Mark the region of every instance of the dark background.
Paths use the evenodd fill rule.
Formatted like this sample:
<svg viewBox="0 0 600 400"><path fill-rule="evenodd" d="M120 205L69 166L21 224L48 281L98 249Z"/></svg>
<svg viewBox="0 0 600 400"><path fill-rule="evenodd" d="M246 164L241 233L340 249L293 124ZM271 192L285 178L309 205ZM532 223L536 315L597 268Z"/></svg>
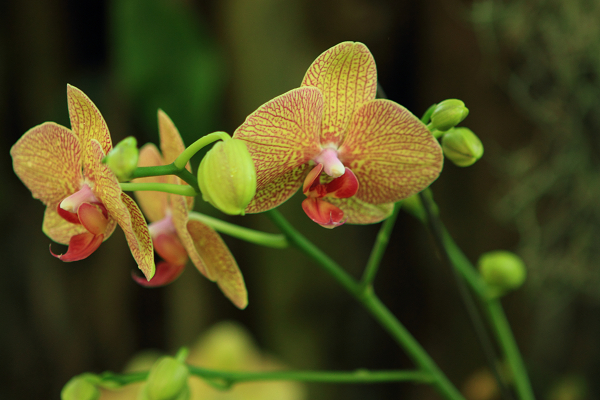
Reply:
<svg viewBox="0 0 600 400"><path fill-rule="evenodd" d="M597 399L600 367L599 169L600 127L600 6L596 0L455 1L339 0L182 0L44 1L3 1L0 8L0 135L2 254L0 288L0 399L55 399L68 378L86 371L120 370L137 351L153 347L167 352L188 344L217 321L233 319L248 327L262 349L296 369L411 368L409 360L361 308L309 259L294 250L266 250L225 237L245 276L251 305L244 311L236 310L213 285L190 267L175 284L151 291L137 286L128 276L136 268L120 229L87 260L70 264L58 261L48 254L49 239L40 231L44 206L34 199L13 173L8 149L30 128L48 120L69 126L65 84L80 87L100 108L115 142L134 134L140 143L157 140L156 110L160 107L170 115L188 144L201 135L220 129L232 133L250 112L273 97L298 86L308 66L321 52L344 40L361 41L370 48L378 65L379 80L388 96L420 116L430 104L449 98L461 98L471 110L464 124L478 134L485 146L484 159L464 170L448 162L432 189L448 229L473 262L483 252L498 249L514 250L526 260L529 275L525 286L503 300L539 399ZM376 291L460 389L483 381L477 377L485 364L449 270L436 254L430 234L412 217L401 213L375 285ZM346 226L329 231L312 224L300 210L298 196L282 206L280 210L308 236L356 276L360 276L378 226ZM309 385L309 399L341 399L438 398L429 387L407 384L353 386ZM275 231L263 215L227 219L257 229ZM196 209L225 219L199 199Z"/></svg>

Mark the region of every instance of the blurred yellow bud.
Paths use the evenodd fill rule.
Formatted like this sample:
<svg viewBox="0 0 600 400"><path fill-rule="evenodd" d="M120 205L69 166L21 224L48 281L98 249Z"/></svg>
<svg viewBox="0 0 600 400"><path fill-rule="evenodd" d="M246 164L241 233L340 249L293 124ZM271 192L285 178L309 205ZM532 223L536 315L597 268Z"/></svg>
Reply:
<svg viewBox="0 0 600 400"><path fill-rule="evenodd" d="M522 285L526 278L526 268L522 259L512 252L499 250L486 253L481 256L478 262L478 267L483 279L487 284L490 290L491 297L498 297L511 290L516 289Z"/></svg>
<svg viewBox="0 0 600 400"><path fill-rule="evenodd" d="M184 400L189 398L189 391L188 382L189 372L187 366L181 361L172 357L165 356L156 361L150 370L146 384L140 397L145 397L149 400Z"/></svg>
<svg viewBox="0 0 600 400"><path fill-rule="evenodd" d="M483 146L480 140L470 129L462 127L450 129L442 138L442 147L445 157L451 160L456 165L462 167L466 167L473 164L482 157L484 151Z"/></svg>
<svg viewBox="0 0 600 400"><path fill-rule="evenodd" d="M116 176L120 182L124 182L129 181L132 174L137 167L139 155L139 151L137 147L137 140L131 136L124 139L115 146L102 161L102 162L106 164Z"/></svg>
<svg viewBox="0 0 600 400"><path fill-rule="evenodd" d="M100 398L101 392L93 382L91 378L94 375L88 374L83 374L72 378L63 388L61 392L61 400L97 400Z"/></svg>
<svg viewBox="0 0 600 400"><path fill-rule="evenodd" d="M245 143L238 139L227 139L215 144L202 160L198 170L198 183L204 199L226 214L237 215L244 215L246 208L256 193L256 172L253 161Z"/></svg>
<svg viewBox="0 0 600 400"><path fill-rule="evenodd" d="M465 119L469 113L469 110L461 100L455 99L448 99L439 103L431 115L431 121L428 127L431 130L436 129L443 132L453 128Z"/></svg>

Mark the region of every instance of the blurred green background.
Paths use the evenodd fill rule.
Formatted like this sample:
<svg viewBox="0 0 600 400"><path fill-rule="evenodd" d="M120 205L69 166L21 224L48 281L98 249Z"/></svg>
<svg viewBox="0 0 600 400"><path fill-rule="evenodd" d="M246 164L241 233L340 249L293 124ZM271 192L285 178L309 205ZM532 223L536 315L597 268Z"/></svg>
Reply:
<svg viewBox="0 0 600 400"><path fill-rule="evenodd" d="M519 252L530 268L526 286L505 298L504 305L526 360L537 396L546 400L591 399L600 397L600 201L600 2L593 0L421 0L115 0L111 1L15 0L0 3L0 135L2 252L0 288L0 399L57 399L61 388L70 377L85 371L121 370L134 353L149 347L169 351L191 343L216 322L232 318L248 328L261 348L287 365L297 369L411 368L409 360L359 306L303 255L293 250L266 250L225 237L246 278L250 304L244 312L234 308L215 287L190 267L172 286L151 290L138 287L129 276L136 267L120 230L87 260L70 264L55 260L48 252L49 239L40 231L44 208L13 174L9 149L26 130L47 120L69 126L65 84L78 86L96 103L106 120L114 142L134 134L140 143L157 140L156 109L163 108L178 126L186 143L217 129L232 133L248 114L269 99L299 85L308 66L323 51L344 40L361 41L369 47L377 62L380 82L388 96L420 116L430 104L446 98L461 98L472 111L464 124L479 135L487 151L482 161L462 170L449 163L432 187L447 227L473 262L483 252L503 248ZM382 299L419 340L456 385L467 392L486 382L479 374L485 363L449 271L437 255L428 232L409 216L401 214L375 286ZM298 196L280 208L287 217L357 277L365 264L378 226L346 226L330 231L311 223L301 211ZM438 395L426 386L388 384L380 385L308 385L309 399L436 399ZM263 215L227 219L256 229L275 230ZM197 210L226 218L198 200ZM472 399L492 399L481 390Z"/></svg>

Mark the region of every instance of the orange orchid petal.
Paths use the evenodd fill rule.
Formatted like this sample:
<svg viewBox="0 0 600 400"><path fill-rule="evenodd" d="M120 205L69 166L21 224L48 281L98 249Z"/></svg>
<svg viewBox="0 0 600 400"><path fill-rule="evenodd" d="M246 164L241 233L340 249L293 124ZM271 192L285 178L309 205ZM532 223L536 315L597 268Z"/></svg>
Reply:
<svg viewBox="0 0 600 400"><path fill-rule="evenodd" d="M248 117L244 123L235 132L233 137L244 140L253 159L257 174L257 193L245 212L252 213L261 212L276 207L288 199L301 187L305 172L309 168L305 164L320 152L319 139L323 102L321 93L317 88L306 87L294 89L264 104Z"/></svg>
<svg viewBox="0 0 600 400"><path fill-rule="evenodd" d="M162 153L164 164L159 164L161 165L173 163L178 156L185 150L185 146L178 130L170 118L166 113L159 109L158 112L158 118L160 142L160 146ZM188 205L188 209L193 209L194 197L184 196ZM173 183L186 184L184 181L177 177L171 176ZM191 172L191 165L189 161L186 165L186 169Z"/></svg>
<svg viewBox="0 0 600 400"><path fill-rule="evenodd" d="M187 230L194 243L196 253L201 256L208 273L217 284L226 297L230 299L232 303L240 309L244 309L248 305L247 292L243 278L236 261L223 241L217 232L204 223L193 220L187 221Z"/></svg>
<svg viewBox="0 0 600 400"><path fill-rule="evenodd" d="M39 199L48 206L59 202L66 197L76 192L81 186L83 179L81 168L82 163L81 159L82 151L79 140L71 131L60 125L48 122L31 129L23 135L11 149L10 153L13 159L13 165L15 173L30 190L34 198Z"/></svg>
<svg viewBox="0 0 600 400"><path fill-rule="evenodd" d="M69 245L67 253L60 255L54 254L50 248L51 254L62 261L69 262L78 261L86 258L94 252L100 246L103 241L103 234L97 235L87 232L86 232L74 236L70 238Z"/></svg>
<svg viewBox="0 0 600 400"><path fill-rule="evenodd" d="M160 261L156 266L156 272L152 279L148 281L143 277L139 276L132 272L132 278L139 284L145 287L159 287L164 286L173 282L181 275L185 268L185 264L181 265L176 265L170 264L164 261Z"/></svg>
<svg viewBox="0 0 600 400"><path fill-rule="evenodd" d="M389 203L376 205L364 202L357 198L357 196L352 196L354 197L339 199L341 198L332 198L328 197L323 200L333 204L343 210L344 214L345 222L351 224L371 224L379 222L389 217L393 211L394 203Z"/></svg>
<svg viewBox="0 0 600 400"><path fill-rule="evenodd" d="M216 275L209 275L203 259L196 249L194 241L187 228L188 218L188 211L185 199L181 196L174 196L171 200L172 221L180 241L186 250L190 259L200 273L212 281L216 279Z"/></svg>
<svg viewBox="0 0 600 400"><path fill-rule="evenodd" d="M110 217L115 219L124 232L132 254L140 269L147 279L151 279L155 271L153 245L145 219L134 200L121 191L118 180L105 164L101 163L104 153L98 141L90 140L90 162L91 168L89 178L96 184L92 189L95 195L106 208Z"/></svg>
<svg viewBox="0 0 600 400"><path fill-rule="evenodd" d="M344 213L340 208L319 198L309 197L302 202L302 207L309 218L313 221L326 228L333 228L341 225L345 222Z"/></svg>
<svg viewBox="0 0 600 400"><path fill-rule="evenodd" d="M343 138L344 133L354 111L364 103L375 98L377 86L377 75L375 62L369 50L364 44L357 42L343 42L322 53L309 68L302 82L302 86L311 86L320 89L323 94L324 102L324 111L322 125L321 140L322 144L333 143L339 143Z"/></svg>
<svg viewBox="0 0 600 400"><path fill-rule="evenodd" d="M367 103L356 111L351 121L344 141L337 152L343 163L354 171L360 183L360 187L356 195L362 201L373 204L391 203L404 199L426 188L438 177L443 165L443 157L440 145L421 121L403 107L392 101L377 99Z"/></svg>
<svg viewBox="0 0 600 400"><path fill-rule="evenodd" d="M154 248L161 258L170 264L175 265L185 265L188 259L188 254L175 232L170 233L164 233L153 236L153 240Z"/></svg>
<svg viewBox="0 0 600 400"><path fill-rule="evenodd" d="M99 235L104 233L108 225L108 219L105 215L101 207L95 204L84 203L79 206L77 214L81 223L86 229L89 232L95 235Z"/></svg>
<svg viewBox="0 0 600 400"><path fill-rule="evenodd" d="M136 191L134 194L136 200L149 221L154 222L162 220L165 216L168 205L168 194L164 192L146 191ZM155 166L164 165L163 159L159 151L153 143L147 143L140 150L138 164L139 167ZM132 182L145 182L168 183L172 183L172 177L168 176L155 176L135 179Z"/></svg>
<svg viewBox="0 0 600 400"><path fill-rule="evenodd" d="M72 131L80 140L84 148L84 164L87 157L87 146L93 138L101 144L104 154L107 154L112 148L112 144L110 134L106 124L101 114L93 102L79 89L71 85L67 85L68 106Z"/></svg>

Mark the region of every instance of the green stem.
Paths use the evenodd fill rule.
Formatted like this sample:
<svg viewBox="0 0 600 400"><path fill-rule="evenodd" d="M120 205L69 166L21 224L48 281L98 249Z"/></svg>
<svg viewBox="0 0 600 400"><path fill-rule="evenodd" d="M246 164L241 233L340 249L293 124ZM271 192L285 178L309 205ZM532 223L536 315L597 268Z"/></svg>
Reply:
<svg viewBox="0 0 600 400"><path fill-rule="evenodd" d="M378 298L373 291L371 285L365 288L358 282L344 271L340 266L301 234L276 210L272 210L267 213L271 219L286 236L290 242L314 260L366 308L379 323L407 353L416 365L431 376L431 384L444 396L449 399L458 400L464 399L463 397L442 372L428 354L401 323Z"/></svg>
<svg viewBox="0 0 600 400"><path fill-rule="evenodd" d="M401 207L401 202L397 202L394 206L394 209L392 213L383 223L379 231L361 280L361 283L363 290L372 285L379 267L382 258L388 245L391 234Z"/></svg>
<svg viewBox="0 0 600 400"><path fill-rule="evenodd" d="M198 185L197 178L191 172L184 168L179 170L172 162L172 164L161 166L143 167L139 167L135 170L130 179L132 180L138 178L156 176L173 175L177 176L193 187L196 192L200 194L200 190Z"/></svg>
<svg viewBox="0 0 600 400"><path fill-rule="evenodd" d="M190 211L187 217L191 220L194 220L202 222L216 230L218 232L252 243L268 247L277 248L283 248L288 247L288 241L284 235L267 233L254 230L220 220L194 211Z"/></svg>
<svg viewBox="0 0 600 400"><path fill-rule="evenodd" d="M232 138L225 132L215 132L206 135L202 137L186 148L177 158L173 163L174 166L179 169L184 169L189 160L200 150L207 145L216 141L221 140L227 140Z"/></svg>
<svg viewBox="0 0 600 400"><path fill-rule="evenodd" d="M194 188L188 185L171 184L165 183L154 183L151 182L147 183L120 183L120 186L123 191L157 191L192 197L196 196L198 193L194 189Z"/></svg>

